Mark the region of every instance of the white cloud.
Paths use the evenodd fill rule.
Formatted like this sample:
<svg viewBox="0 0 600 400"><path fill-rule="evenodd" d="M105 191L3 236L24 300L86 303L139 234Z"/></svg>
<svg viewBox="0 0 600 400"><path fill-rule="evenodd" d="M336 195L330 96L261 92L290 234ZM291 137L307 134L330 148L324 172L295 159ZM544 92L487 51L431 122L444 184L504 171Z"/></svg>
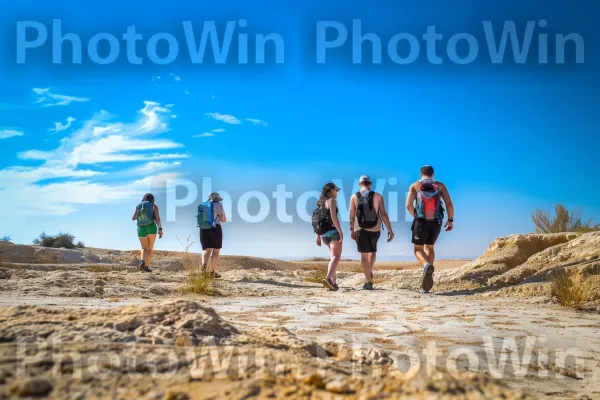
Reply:
<svg viewBox="0 0 600 400"><path fill-rule="evenodd" d="M241 124L241 122L239 119L232 115L217 113L206 113L205 115L210 118L230 124Z"/></svg>
<svg viewBox="0 0 600 400"><path fill-rule="evenodd" d="M215 129L212 129L211 132L214 133L220 133L225 132L225 129L219 128Z"/></svg>
<svg viewBox="0 0 600 400"><path fill-rule="evenodd" d="M40 103L45 107L56 106L66 106L74 102L87 102L90 100L89 98L70 96L60 94L56 94L51 92L50 88L34 88L33 90L38 96L37 100L33 103L37 104Z"/></svg>
<svg viewBox="0 0 600 400"><path fill-rule="evenodd" d="M9 138L23 136L24 134L23 132L18 130L12 129L0 129L0 140L3 139L7 139Z"/></svg>
<svg viewBox="0 0 600 400"><path fill-rule="evenodd" d="M268 126L268 123L265 121L258 119L251 118L247 118L246 121L250 122L256 125L267 126Z"/></svg>
<svg viewBox="0 0 600 400"><path fill-rule="evenodd" d="M168 74L176 81L181 81L182 79L181 77L173 73Z"/></svg>
<svg viewBox="0 0 600 400"><path fill-rule="evenodd" d="M74 118L69 116L66 121L66 124L62 124L61 122L55 122L55 127L54 129L50 129L50 131L55 133L63 131L69 128L74 121L75 123L76 119Z"/></svg>
<svg viewBox="0 0 600 400"><path fill-rule="evenodd" d="M193 94L188 90L186 90L188 89L184 90L184 94L189 95Z"/></svg>
<svg viewBox="0 0 600 400"><path fill-rule="evenodd" d="M204 132L204 133L192 136L195 138L211 137L215 136L215 134L211 132Z"/></svg>
<svg viewBox="0 0 600 400"><path fill-rule="evenodd" d="M146 101L136 121L127 123L115 121L113 116L105 111L98 112L80 128L63 138L57 148L49 150L30 149L17 154L23 160L43 162L38 166L29 167L13 166L0 170L0 188L2 192L3 206L0 210L0 215L15 222L21 218L33 215L62 215L77 211L79 205L105 203L127 200L149 191L164 188L165 181L178 176L175 170L181 166L181 160L189 157L186 153L172 150L183 148L181 144L157 134L163 134L169 131L168 123L172 113L158 103ZM122 161L135 164L124 170L117 168ZM132 176L147 176L143 179L131 181Z"/></svg>

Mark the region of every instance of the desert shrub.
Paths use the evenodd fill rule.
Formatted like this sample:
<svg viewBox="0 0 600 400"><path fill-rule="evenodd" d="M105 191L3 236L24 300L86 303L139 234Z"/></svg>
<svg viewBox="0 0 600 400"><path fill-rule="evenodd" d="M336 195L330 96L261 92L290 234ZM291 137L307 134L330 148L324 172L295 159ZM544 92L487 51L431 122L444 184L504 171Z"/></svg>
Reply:
<svg viewBox="0 0 600 400"><path fill-rule="evenodd" d="M7 236L9 235L1 237L0 236L0 241L11 242L12 240L11 236Z"/></svg>
<svg viewBox="0 0 600 400"><path fill-rule="evenodd" d="M44 247L73 249L77 247L78 248L84 248L85 244L81 241L76 244L74 242L75 238L73 235L66 233L62 233L62 232L57 235L48 235L44 232L42 232L39 237L33 240L33 244L38 245Z"/></svg>
<svg viewBox="0 0 600 400"><path fill-rule="evenodd" d="M591 218L583 222L582 218L581 211L577 210L568 210L564 205L556 204L554 211L554 215L540 209L534 212L531 217L537 233L549 233L572 232L587 232L600 230L600 224L595 224Z"/></svg>
<svg viewBox="0 0 600 400"><path fill-rule="evenodd" d="M306 278L304 280L305 282L318 283L322 283L322 281L326 278L327 274L327 267L325 266L314 266L312 271L310 275Z"/></svg>
<svg viewBox="0 0 600 400"><path fill-rule="evenodd" d="M552 294L557 300L561 304L568 307L579 308L594 299L596 291L596 285L590 275L581 270L577 270L561 269L551 274L549 278L552 286Z"/></svg>
<svg viewBox="0 0 600 400"><path fill-rule="evenodd" d="M186 244L180 243L184 249L184 254L182 262L187 273L185 283L182 289L182 293L213 296L218 294L215 286L215 280L213 276L202 271L200 259L189 252L193 244L188 236Z"/></svg>

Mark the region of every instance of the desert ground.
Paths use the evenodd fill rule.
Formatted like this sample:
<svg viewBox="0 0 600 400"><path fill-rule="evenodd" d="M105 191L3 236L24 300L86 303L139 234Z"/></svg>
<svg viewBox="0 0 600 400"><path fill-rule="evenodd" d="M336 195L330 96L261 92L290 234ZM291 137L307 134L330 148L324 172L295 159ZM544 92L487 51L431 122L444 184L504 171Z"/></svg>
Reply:
<svg viewBox="0 0 600 400"><path fill-rule="evenodd" d="M357 261L343 261L338 276L339 292L326 291L319 283L327 260L317 259L291 262L240 256L224 256L220 265L221 279L188 285L198 265L198 254L156 251L151 274L141 274L136 267L139 252L87 248L75 250L54 249L0 242L0 398L106 399L231 399L298 398L325 399L433 398L504 399L545 397L583 399L600 398L600 232L583 234L517 235L496 239L477 260L437 261L433 293L419 294L420 267L414 262L381 262L375 270L375 291L362 291L363 278ZM552 277L563 270L583 286L573 291L588 296L565 306Z"/></svg>

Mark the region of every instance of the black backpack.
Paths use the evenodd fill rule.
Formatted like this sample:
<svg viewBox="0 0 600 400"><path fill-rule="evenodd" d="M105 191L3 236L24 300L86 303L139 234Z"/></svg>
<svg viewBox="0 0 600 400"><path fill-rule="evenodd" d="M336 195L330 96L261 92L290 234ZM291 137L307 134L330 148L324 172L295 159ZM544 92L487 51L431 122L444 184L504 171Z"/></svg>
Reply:
<svg viewBox="0 0 600 400"><path fill-rule="evenodd" d="M324 207L318 207L313 211L312 218L312 223L314 234L322 235L331 230L335 228L331 219L330 210Z"/></svg>
<svg viewBox="0 0 600 400"><path fill-rule="evenodd" d="M377 225L378 221L378 214L374 207L374 196L375 192L370 191L368 196L364 196L359 192L356 193L357 199L357 212L356 214L359 227L364 229L368 229L373 228Z"/></svg>

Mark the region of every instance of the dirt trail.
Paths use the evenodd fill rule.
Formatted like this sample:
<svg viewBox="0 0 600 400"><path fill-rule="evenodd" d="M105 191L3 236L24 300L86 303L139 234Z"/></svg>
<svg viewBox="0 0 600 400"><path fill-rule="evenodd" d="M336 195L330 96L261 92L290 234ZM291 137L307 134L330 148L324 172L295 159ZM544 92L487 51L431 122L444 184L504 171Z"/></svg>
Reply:
<svg viewBox="0 0 600 400"><path fill-rule="evenodd" d="M434 290L430 295L416 292L420 271L390 265L375 272L376 291L362 291L362 276L351 263L337 275L341 290L333 293L310 281L315 275L315 265L244 257L225 257L222 278L216 281L217 296L185 295L180 291L187 275L181 253L158 253L152 274L140 274L133 265L136 253L107 250L64 251L3 245L4 253L14 255L0 267L0 399L12 397L181 399L220 398L331 398L335 396L354 398L439 398L516 398L549 396L560 398L598 398L600 394L600 316L598 299L590 300L583 312L560 307L552 299L545 279L549 271L571 261L578 270L589 271L598 264L600 234L515 237L498 239L480 259L461 266L451 265L438 269ZM19 355L21 342L36 346L58 340L60 346L50 353L60 356ZM74 379L76 369L73 362L65 364L66 354L82 354L93 369Z"/></svg>

